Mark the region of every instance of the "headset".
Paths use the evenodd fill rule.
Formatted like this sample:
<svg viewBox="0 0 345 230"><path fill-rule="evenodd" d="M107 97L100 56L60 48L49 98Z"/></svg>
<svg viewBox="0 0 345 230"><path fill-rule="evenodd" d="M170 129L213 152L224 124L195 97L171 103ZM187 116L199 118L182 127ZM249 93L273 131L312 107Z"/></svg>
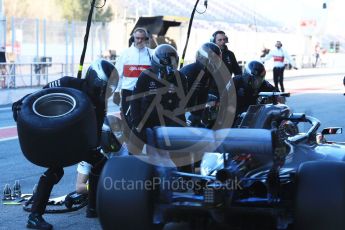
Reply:
<svg viewBox="0 0 345 230"><path fill-rule="evenodd" d="M149 39L149 33L145 28L141 27L136 27L138 28L135 28L129 40L129 47L134 41L134 34L139 31L139 32L143 32L145 35L145 41L148 41Z"/></svg>
<svg viewBox="0 0 345 230"><path fill-rule="evenodd" d="M220 34L224 34L226 39L225 42L226 43L230 42L228 41L228 37L226 35L224 31L219 30L215 32L212 34L212 38L211 36L210 42L215 43L216 43L216 39L215 41L217 35Z"/></svg>

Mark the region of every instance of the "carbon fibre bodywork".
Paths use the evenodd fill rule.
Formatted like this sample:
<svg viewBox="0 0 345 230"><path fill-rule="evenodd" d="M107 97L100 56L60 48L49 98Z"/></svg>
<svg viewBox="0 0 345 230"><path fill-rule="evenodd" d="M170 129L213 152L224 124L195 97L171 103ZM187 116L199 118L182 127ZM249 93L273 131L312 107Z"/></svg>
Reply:
<svg viewBox="0 0 345 230"><path fill-rule="evenodd" d="M114 197L126 197L126 202L120 201L125 204L134 204L130 197L139 197L145 194L146 200L140 199L141 210L149 210L151 214L145 220L146 225L140 225L140 229L158 229L168 222L186 222L189 229L344 229L345 223L342 217L345 213L345 182L345 143L337 143L326 140L325 135L341 133L341 128L334 127L318 132L321 121L305 114L292 113L287 105L278 103L274 98L273 103L251 106L243 116L239 128L231 128L216 130L188 127L157 127L148 133L150 147L146 156L130 156L126 159L111 158L105 167L102 177L116 178L120 176L136 180L158 181L150 193L147 189L131 191L110 191L100 191L103 200L109 199L114 201ZM123 215L136 220L129 209L120 215L112 214L121 211L114 207L109 213L109 207L99 207L102 226L111 226L115 219L120 220ZM142 170L127 172L119 171L113 172L115 168L127 168L137 164L138 159L147 162L141 165ZM192 165L187 169L178 163L182 156L191 161L186 165ZM300 132L301 124L309 126L305 132ZM277 97L279 93L271 93L265 97ZM108 210L102 215L102 209Z"/></svg>

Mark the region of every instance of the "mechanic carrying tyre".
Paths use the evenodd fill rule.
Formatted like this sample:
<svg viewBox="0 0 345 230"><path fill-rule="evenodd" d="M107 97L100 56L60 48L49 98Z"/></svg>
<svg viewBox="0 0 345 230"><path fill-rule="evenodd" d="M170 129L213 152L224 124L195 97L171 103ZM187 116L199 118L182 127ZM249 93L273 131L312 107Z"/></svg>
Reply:
<svg viewBox="0 0 345 230"><path fill-rule="evenodd" d="M113 93L110 87L117 84L118 80L117 73L113 64L103 59L99 59L92 63L87 72L84 79L69 77L63 77L46 85L43 90L27 96L16 102L12 105L13 115L17 125L19 139L22 150L26 158L37 165L49 168L40 178L26 226L33 229L52 229L53 226L45 221L42 216L44 213L49 197L54 185L58 183L62 177L64 173L63 167L69 166L83 160L88 162L93 166L89 177L89 189L88 198L87 217L96 217L96 192L99 175L102 169L106 159L100 152L100 138L102 127L106 113L106 101ZM38 146L35 142L37 136L42 138L41 142ZM78 146L84 146L79 149Z"/></svg>

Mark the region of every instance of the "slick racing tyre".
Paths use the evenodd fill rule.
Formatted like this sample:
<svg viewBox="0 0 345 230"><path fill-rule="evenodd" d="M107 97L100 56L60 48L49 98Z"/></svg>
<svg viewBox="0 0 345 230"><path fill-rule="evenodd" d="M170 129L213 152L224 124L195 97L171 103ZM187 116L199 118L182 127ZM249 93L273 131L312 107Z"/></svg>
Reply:
<svg viewBox="0 0 345 230"><path fill-rule="evenodd" d="M27 159L38 166L47 167L64 167L72 165L86 158L90 149L97 146L97 125L95 113L92 105L86 94L76 89L59 87L55 88L44 89L32 94L25 98L18 114L17 127L19 140L22 152Z"/></svg>
<svg viewBox="0 0 345 230"><path fill-rule="evenodd" d="M153 183L154 167L135 156L124 156L122 157L113 157L108 160L103 169L99 180L97 194L97 209L102 229L109 230L115 229L128 230L140 229L141 230L153 230L153 210L155 189Z"/></svg>
<svg viewBox="0 0 345 230"><path fill-rule="evenodd" d="M323 230L329 230L327 229L338 230L345 229L345 162L325 161L315 161L313 162L308 162L301 165L298 172L297 184L296 215L296 229L300 230L304 229Z"/></svg>

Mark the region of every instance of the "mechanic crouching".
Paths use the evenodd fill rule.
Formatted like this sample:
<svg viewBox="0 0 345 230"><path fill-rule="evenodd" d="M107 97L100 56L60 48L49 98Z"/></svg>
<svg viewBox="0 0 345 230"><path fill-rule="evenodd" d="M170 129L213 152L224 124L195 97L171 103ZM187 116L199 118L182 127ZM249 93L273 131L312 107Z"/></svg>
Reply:
<svg viewBox="0 0 345 230"><path fill-rule="evenodd" d="M234 76L233 80L236 90L237 101L235 121L233 127L237 127L239 125L241 113L246 112L250 105L254 105L257 104L257 100L260 92L277 92L276 88L272 85L265 79L266 71L264 66L261 62L257 61L249 61L246 65L242 76Z"/></svg>
<svg viewBox="0 0 345 230"><path fill-rule="evenodd" d="M79 90L87 94L94 107L97 121L98 139L98 143L100 139L102 127L106 113L106 99L111 96L112 92L111 85L116 83L116 71L114 65L106 60L101 59L92 63L88 69L84 79L82 79L71 77L63 77L47 84L44 88L61 87L67 87ZM59 182L64 173L63 167L51 167L40 177L37 188L37 191L34 196L30 214L27 221L27 228L36 229L52 229L53 226L45 221L42 216L44 214L53 186ZM96 209L96 192L99 175L102 169L106 159L100 152L100 148L96 148L87 153L88 159L83 159L92 165L91 171L89 177L89 181L88 204L86 216L90 218L97 216ZM16 103L21 103L22 99L14 104L12 108L16 108Z"/></svg>
<svg viewBox="0 0 345 230"><path fill-rule="evenodd" d="M217 75L217 71L220 67L222 63L222 53L219 47L213 43L209 42L203 44L198 50L196 54L196 60L195 62L185 66L179 71L186 75L188 83L188 93L191 93L191 96L188 102L188 107L191 111L191 114L188 119L190 122L190 126L199 127L204 127L211 128L214 122L209 122L209 115L206 110L206 104L212 100L214 104L215 103L219 103L219 94L215 79L212 77Z"/></svg>
<svg viewBox="0 0 345 230"><path fill-rule="evenodd" d="M178 71L177 69L179 58L176 50L173 46L166 44L162 44L155 48L151 61L151 67L141 73L134 88L130 104L131 108L132 126L132 133L128 147L129 152L133 154L141 153L144 145L147 141L146 130L148 128L152 128L156 126L185 126L186 122L182 98L185 98L187 87L187 81L185 75Z"/></svg>

